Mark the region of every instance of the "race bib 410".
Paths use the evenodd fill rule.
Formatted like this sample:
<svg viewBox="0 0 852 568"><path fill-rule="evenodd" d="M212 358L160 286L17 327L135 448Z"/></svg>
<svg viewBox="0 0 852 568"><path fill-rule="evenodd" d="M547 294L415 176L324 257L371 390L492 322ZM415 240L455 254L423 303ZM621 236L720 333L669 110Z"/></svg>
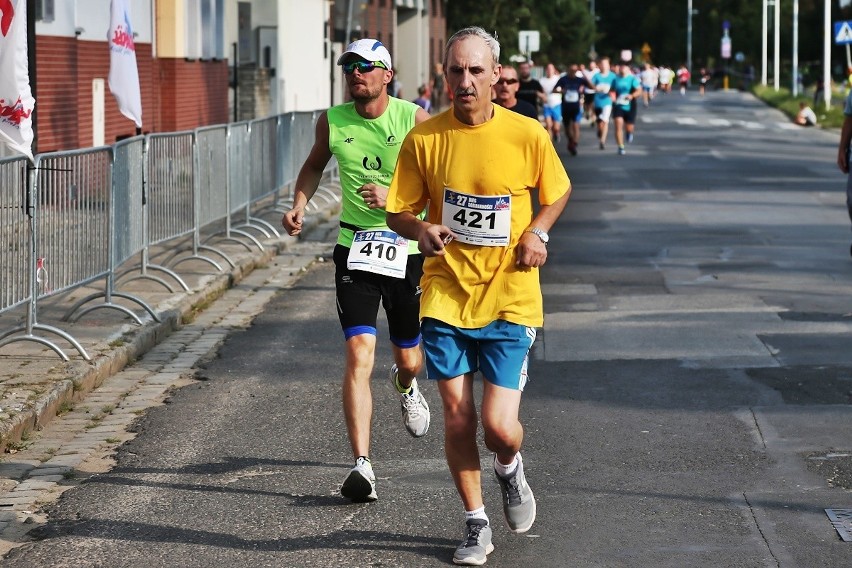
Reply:
<svg viewBox="0 0 852 568"><path fill-rule="evenodd" d="M408 256L408 240L389 230L366 230L355 232L347 261L347 269L352 270L359 270L397 278L405 278Z"/></svg>

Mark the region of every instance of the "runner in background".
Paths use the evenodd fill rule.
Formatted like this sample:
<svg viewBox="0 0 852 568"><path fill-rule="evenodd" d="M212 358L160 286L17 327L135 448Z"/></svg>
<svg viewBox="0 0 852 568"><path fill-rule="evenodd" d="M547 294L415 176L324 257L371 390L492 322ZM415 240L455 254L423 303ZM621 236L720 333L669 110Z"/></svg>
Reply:
<svg viewBox="0 0 852 568"><path fill-rule="evenodd" d="M543 107L543 113L545 121L545 126L554 143L560 142L561 138L561 125L563 120L562 111L562 97L560 93L554 91L555 86L562 76L558 72L554 64L550 63L545 67L545 76L538 80L544 91L546 97Z"/></svg>

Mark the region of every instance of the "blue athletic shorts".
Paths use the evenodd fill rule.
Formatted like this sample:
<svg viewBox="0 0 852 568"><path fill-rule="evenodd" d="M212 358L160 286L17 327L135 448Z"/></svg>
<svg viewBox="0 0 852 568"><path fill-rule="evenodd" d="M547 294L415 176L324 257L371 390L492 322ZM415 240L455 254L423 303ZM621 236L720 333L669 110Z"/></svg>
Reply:
<svg viewBox="0 0 852 568"><path fill-rule="evenodd" d="M544 117L553 119L553 120L561 122L562 120L562 113L561 104L553 106L544 105L543 110Z"/></svg>
<svg viewBox="0 0 852 568"><path fill-rule="evenodd" d="M432 379L447 379L481 370L484 379L495 385L522 391L528 380L528 353L535 340L536 332L534 328L499 320L493 322L482 328L469 329L456 327L432 318L424 318L421 324L422 342L425 353L428 377Z"/></svg>

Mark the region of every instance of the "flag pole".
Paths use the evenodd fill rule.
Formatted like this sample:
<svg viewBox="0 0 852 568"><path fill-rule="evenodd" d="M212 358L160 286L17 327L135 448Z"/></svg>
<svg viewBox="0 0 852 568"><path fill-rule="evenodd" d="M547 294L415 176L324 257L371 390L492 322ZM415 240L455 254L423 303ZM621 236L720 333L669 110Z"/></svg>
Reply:
<svg viewBox="0 0 852 568"><path fill-rule="evenodd" d="M37 77L36 54L36 22L35 18L36 8L36 0L27 0L27 7L26 11L27 17L27 42L29 83L32 97L37 100ZM38 137L37 121L38 117L37 105L34 106L30 116L33 135L31 150L33 157L37 153Z"/></svg>

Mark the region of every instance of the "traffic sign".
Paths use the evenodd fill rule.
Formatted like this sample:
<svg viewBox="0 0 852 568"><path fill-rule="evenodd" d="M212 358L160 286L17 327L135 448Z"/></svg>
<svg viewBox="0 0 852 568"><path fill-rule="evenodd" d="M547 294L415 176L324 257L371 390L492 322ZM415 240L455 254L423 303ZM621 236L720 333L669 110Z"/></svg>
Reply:
<svg viewBox="0 0 852 568"><path fill-rule="evenodd" d="M730 37L723 37L721 40L721 57L724 59L730 59L732 46L731 39Z"/></svg>
<svg viewBox="0 0 852 568"><path fill-rule="evenodd" d="M530 53L539 51L540 47L540 32L537 30L523 30L519 32L519 48L525 53L529 55Z"/></svg>
<svg viewBox="0 0 852 568"><path fill-rule="evenodd" d="M837 45L841 45L852 44L852 22L848 21L834 22L834 43Z"/></svg>

